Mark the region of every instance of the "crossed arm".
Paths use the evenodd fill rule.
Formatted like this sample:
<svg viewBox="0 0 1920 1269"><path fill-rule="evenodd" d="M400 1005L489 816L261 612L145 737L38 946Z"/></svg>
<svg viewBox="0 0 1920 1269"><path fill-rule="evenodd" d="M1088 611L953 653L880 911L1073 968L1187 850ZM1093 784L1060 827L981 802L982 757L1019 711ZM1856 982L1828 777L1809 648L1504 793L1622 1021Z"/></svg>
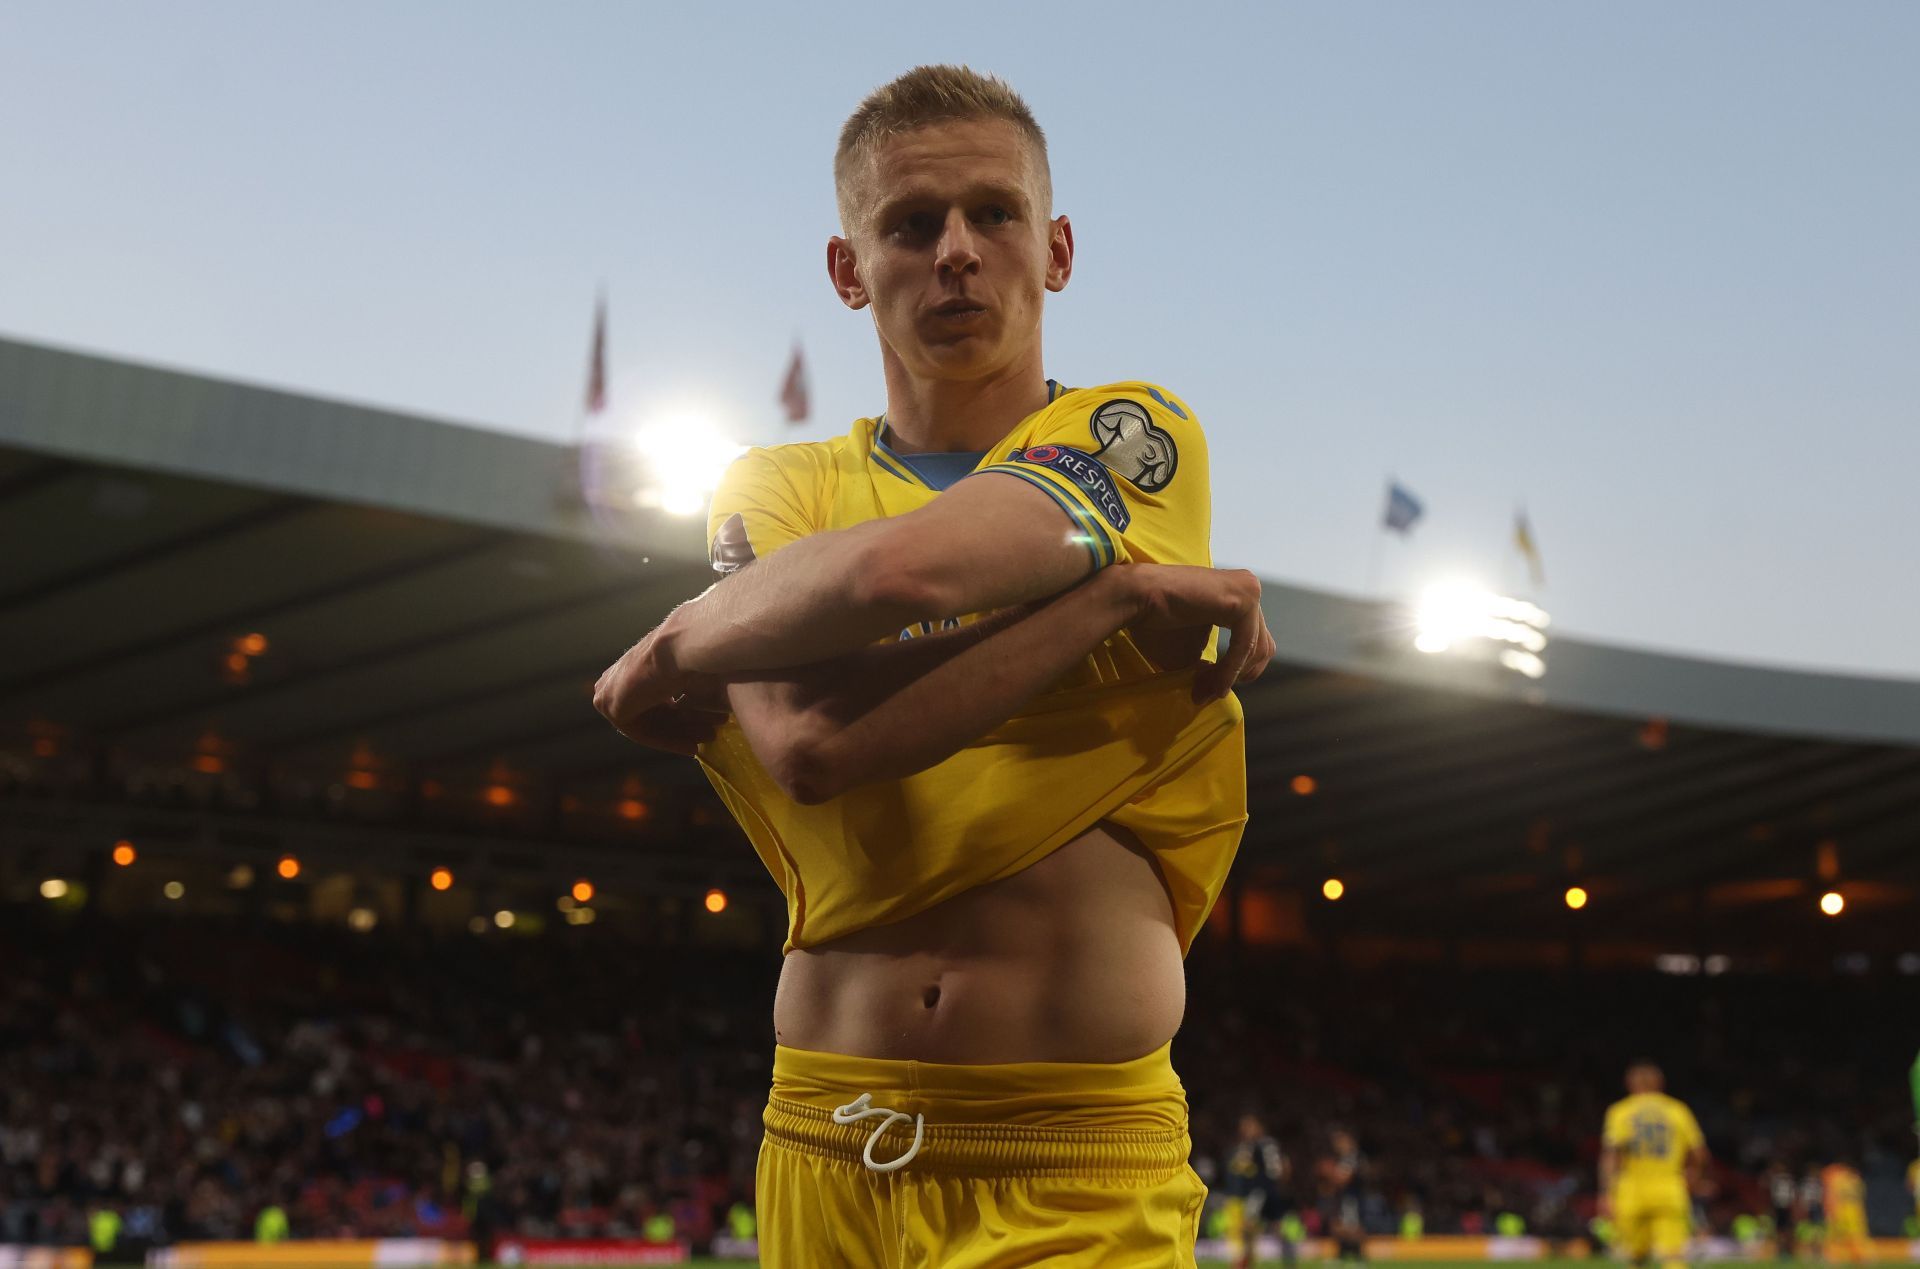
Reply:
<svg viewBox="0 0 1920 1269"><path fill-rule="evenodd" d="M959 631L874 647L822 665L733 682L727 698L750 743L783 791L804 805L824 801L860 784L902 778L934 765L1002 724L1117 631L1131 626L1164 670L1196 663L1215 624L1258 605L1259 585L1250 573L1121 564L1044 603L1004 611ZM1265 667L1263 654L1250 673Z"/></svg>
<svg viewBox="0 0 1920 1269"><path fill-rule="evenodd" d="M1021 481L985 476L963 482L913 513L802 539L742 570L678 610L601 675L593 703L624 735L686 754L732 711L764 766L796 801L817 802L866 781L895 778L930 766L997 726L1121 627L1136 626L1162 669L1193 663L1217 624L1231 630L1230 650L1195 677L1195 700L1212 700L1263 669L1272 652L1252 574L1199 568L1119 564L1086 581L1091 555L1047 496ZM878 641L915 622L973 612L995 614L961 631L878 645Z"/></svg>

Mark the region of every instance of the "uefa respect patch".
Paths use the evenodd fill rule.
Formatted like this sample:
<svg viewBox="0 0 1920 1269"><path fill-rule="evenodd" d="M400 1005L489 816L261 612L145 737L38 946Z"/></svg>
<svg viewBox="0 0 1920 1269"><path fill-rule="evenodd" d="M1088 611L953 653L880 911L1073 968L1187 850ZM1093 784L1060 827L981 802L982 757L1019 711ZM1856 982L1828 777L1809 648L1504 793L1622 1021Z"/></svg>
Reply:
<svg viewBox="0 0 1920 1269"><path fill-rule="evenodd" d="M1131 515L1108 469L1088 453L1069 447L1047 444L1028 448L1014 457L1016 461L1047 468L1065 477L1086 495L1109 525L1123 533L1130 523Z"/></svg>

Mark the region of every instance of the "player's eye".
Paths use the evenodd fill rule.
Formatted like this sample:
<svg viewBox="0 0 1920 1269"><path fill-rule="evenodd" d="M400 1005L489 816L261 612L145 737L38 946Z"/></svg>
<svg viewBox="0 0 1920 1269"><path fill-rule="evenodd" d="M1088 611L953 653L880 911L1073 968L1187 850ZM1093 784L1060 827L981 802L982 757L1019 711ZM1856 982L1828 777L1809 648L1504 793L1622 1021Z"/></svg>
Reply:
<svg viewBox="0 0 1920 1269"><path fill-rule="evenodd" d="M906 214L896 222L894 231L897 235L914 238L924 238L936 232L938 227L938 219L932 212L920 211Z"/></svg>
<svg viewBox="0 0 1920 1269"><path fill-rule="evenodd" d="M992 205L982 210L978 218L982 223L992 226L997 226L1009 223L1012 219L1011 213L1004 207L997 205Z"/></svg>

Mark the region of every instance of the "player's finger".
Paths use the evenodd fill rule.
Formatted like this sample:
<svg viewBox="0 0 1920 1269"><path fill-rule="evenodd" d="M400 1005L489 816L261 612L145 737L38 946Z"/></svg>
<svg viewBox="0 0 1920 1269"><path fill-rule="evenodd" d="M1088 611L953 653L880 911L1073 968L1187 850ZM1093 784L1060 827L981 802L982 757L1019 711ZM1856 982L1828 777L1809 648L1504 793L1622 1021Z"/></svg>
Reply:
<svg viewBox="0 0 1920 1269"><path fill-rule="evenodd" d="M1276 645L1266 625L1262 614L1251 655L1241 671L1237 682L1248 682L1258 679L1268 665L1276 651Z"/></svg>

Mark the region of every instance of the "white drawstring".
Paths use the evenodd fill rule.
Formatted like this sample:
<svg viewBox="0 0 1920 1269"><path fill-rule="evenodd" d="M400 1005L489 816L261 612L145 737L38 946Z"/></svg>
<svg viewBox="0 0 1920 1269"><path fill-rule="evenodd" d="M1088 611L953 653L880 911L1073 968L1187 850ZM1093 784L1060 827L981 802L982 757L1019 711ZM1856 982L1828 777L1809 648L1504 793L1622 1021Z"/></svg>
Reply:
<svg viewBox="0 0 1920 1269"><path fill-rule="evenodd" d="M871 1093L864 1093L852 1102L836 1108L832 1111L831 1118L835 1124L850 1124L881 1115L882 1121L871 1133L862 1155L863 1161L870 1170L883 1173L894 1171L902 1167L915 1157L922 1144L924 1129L924 1117L919 1114L910 1116L903 1112L871 1106ZM875 1162L872 1151L882 1136L896 1121L903 1122L911 1118L915 1124L915 1134L911 1145L900 1157L885 1163Z"/></svg>

